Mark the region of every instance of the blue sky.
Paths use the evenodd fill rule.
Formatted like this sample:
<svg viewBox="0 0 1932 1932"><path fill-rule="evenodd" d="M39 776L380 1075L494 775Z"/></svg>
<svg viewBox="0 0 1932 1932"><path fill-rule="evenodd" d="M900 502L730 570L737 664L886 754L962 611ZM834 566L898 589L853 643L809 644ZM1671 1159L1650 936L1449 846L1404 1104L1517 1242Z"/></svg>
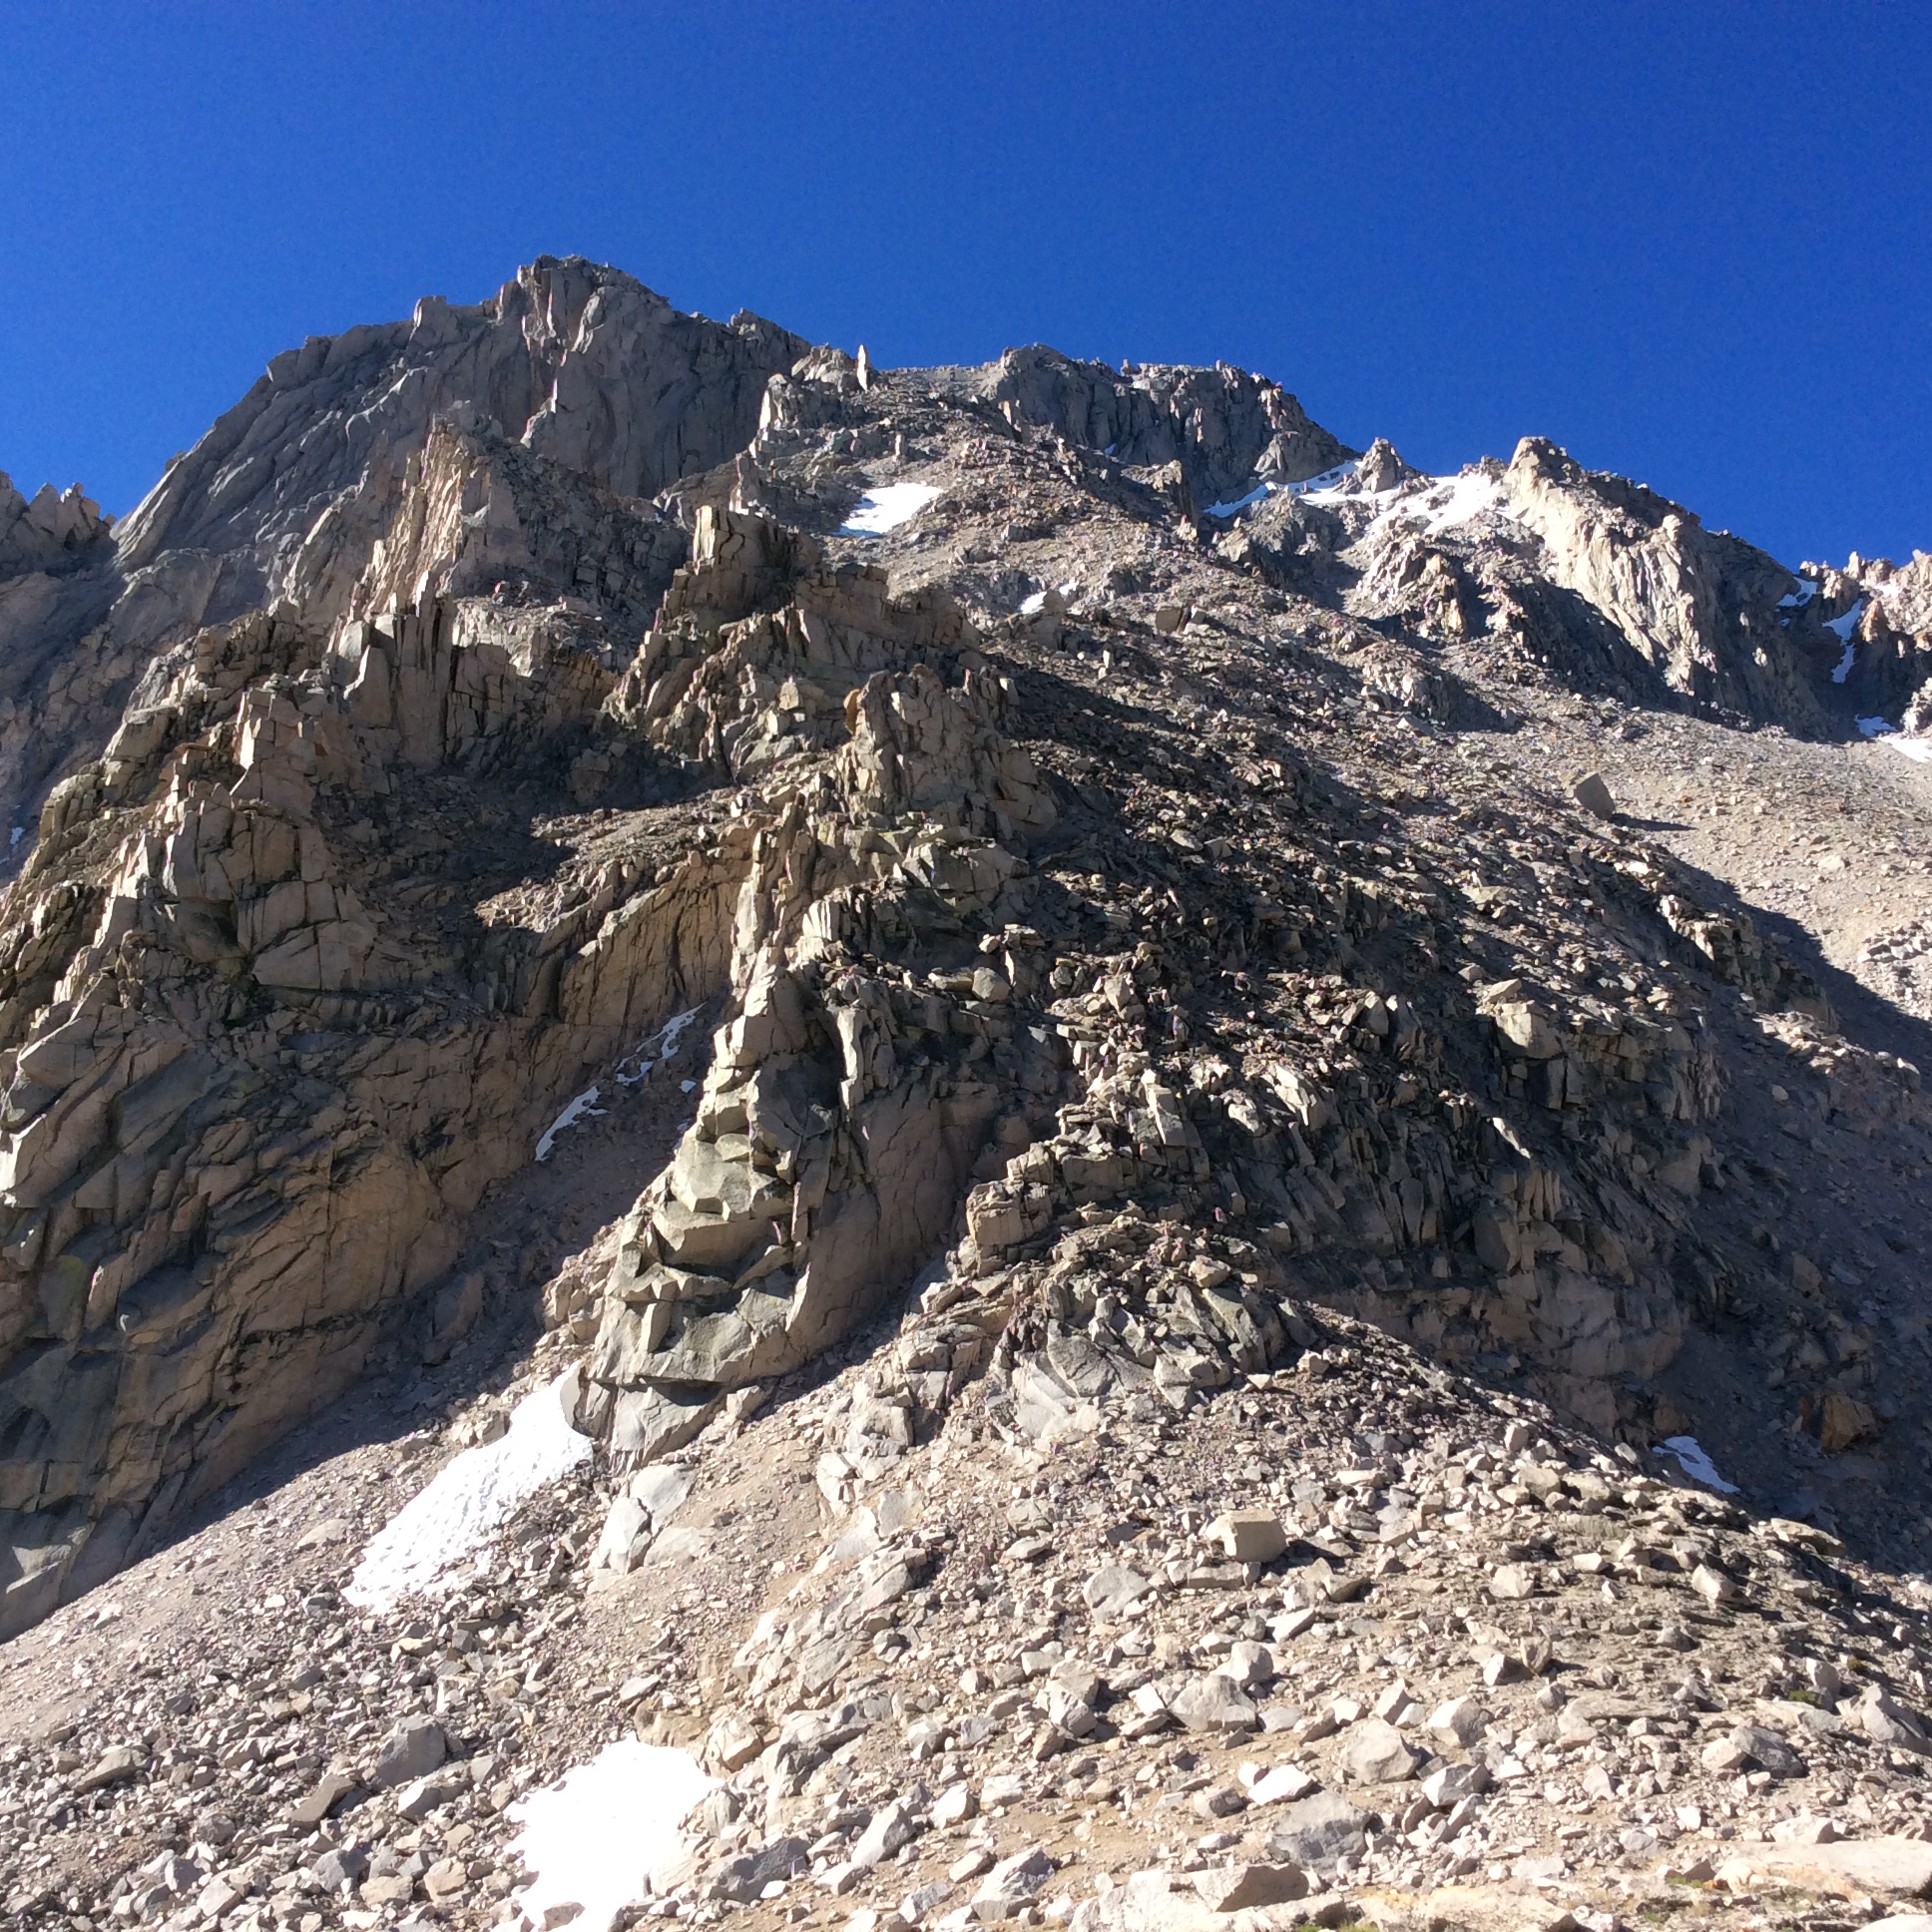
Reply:
<svg viewBox="0 0 1932 1932"><path fill-rule="evenodd" d="M404 313L422 292L476 300L539 251L612 259L683 305L723 316L742 305L889 363L987 359L1017 340L1108 358L1239 362L1279 379L1345 440L1387 434L1413 463L1443 471L1541 432L1591 465L1631 473L1789 560L1932 549L1932 10L1912 5L1184 4L616 5L92 3L86 10L8 8L0 22L0 219L14 290L0 310L0 464L24 487L75 480L122 512L280 349L310 334Z"/></svg>

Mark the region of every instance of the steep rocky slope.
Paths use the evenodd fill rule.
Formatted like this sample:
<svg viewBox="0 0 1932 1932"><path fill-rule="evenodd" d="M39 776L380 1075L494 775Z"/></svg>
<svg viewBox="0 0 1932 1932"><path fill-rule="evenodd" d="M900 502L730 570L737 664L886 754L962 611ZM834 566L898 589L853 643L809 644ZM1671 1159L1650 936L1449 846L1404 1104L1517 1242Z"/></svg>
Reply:
<svg viewBox="0 0 1932 1932"><path fill-rule="evenodd" d="M687 318L613 270L545 260L486 302L292 351L112 531L77 494L0 508L6 783L33 808L0 924L0 1631L27 1631L15 1722L56 1754L20 1758L12 1816L41 1820L8 1878L19 1912L298 1925L496 1912L510 1799L608 1734L614 1709L727 1776L672 1901L799 1914L794 1866L844 1898L1003 1804L1036 1842L979 1827L956 1859L1017 1855L980 1919L1043 1909L1047 1858L1284 1866L1249 1886L1537 1884L1539 1856L1610 1873L1682 1834L1775 1824L1779 1785L1845 1830L1917 1826L1924 1447L1922 1009L1869 940L1923 920L1924 775L1851 722L1917 678L1913 594L1777 562L1539 441L1446 480L1338 442L1274 384L1233 369L1110 368L1031 348L981 368L888 371L756 321ZM348 1448L358 1506L320 1515L308 1463L490 1376L539 1397L585 1452L458 1614L335 1596L417 1457ZM283 1643L247 1622L220 1640L237 1711L138 1688L205 1646L212 1605L158 1597L131 1665L77 1703L57 1662L117 1569L160 1581L206 1547L237 1604L268 1588L326 1622L325 1663L281 1685ZM1895 882L1878 888L1860 850L1807 878L1885 902L1854 943L1752 860L1826 792L1887 833ZM373 1841L356 1740L426 1707L471 1767ZM1270 1793L1370 1785L1331 1847L1220 1822L1268 1805L1204 1743L1261 1727L1293 1738ZM1468 1736L1427 1722L1469 1655L1492 1696ZM1239 1907L1227 1891L1106 1897L1102 1918ZM251 1467L282 1471L257 1545L232 1509ZM1676 814L1755 797L1744 851ZM272 1444L346 1391L348 1407L265 1466ZM75 1862L102 1827L128 1846L111 1874ZM337 1752L335 1796L283 1815Z"/></svg>

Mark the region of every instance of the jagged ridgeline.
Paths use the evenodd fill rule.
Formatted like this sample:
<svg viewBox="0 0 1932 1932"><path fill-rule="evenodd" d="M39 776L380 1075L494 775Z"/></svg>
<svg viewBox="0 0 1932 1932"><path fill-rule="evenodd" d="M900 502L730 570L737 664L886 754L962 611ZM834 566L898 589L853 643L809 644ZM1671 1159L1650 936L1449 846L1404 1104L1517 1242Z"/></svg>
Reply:
<svg viewBox="0 0 1932 1932"><path fill-rule="evenodd" d="M1727 980L1812 1053L1829 1008L1747 921L1703 910L1663 859L1564 800L1418 794L1415 758L1373 719L1484 728L1500 721L1442 657L1474 642L1500 670L1810 725L1841 642L1825 618L1856 586L1809 594L1774 560L1539 443L1439 487L1378 445L1359 461L1274 384L1232 369L1108 368L1029 348L983 368L882 372L748 315L716 324L588 262L542 259L476 307L446 304L288 351L116 528L80 496L0 494L0 792L17 827L0 933L0 1635L108 1574L349 1381L447 1275L468 1225L568 1101L675 1016L705 1004L719 1022L691 1124L664 1173L640 1172L621 1250L592 1287L572 1418L623 1467L686 1444L729 1393L797 1370L950 1250L1012 1317L1002 1342L937 1326L908 1365L911 1421L988 1369L1011 1382L1014 1427L1054 1429L1103 1389L1148 1383L1177 1405L1293 1351L1298 1299L1337 1301L1460 1361L1516 1365L1593 1426L1646 1436L1663 1420L1649 1385L1729 1278L1686 1206L1722 1173L1726 1073L1698 989ZM1831 1078L1877 1122L1916 1119L1910 1070L1835 1042ZM1903 695L1924 672L1922 643L1905 635L1886 674Z"/></svg>

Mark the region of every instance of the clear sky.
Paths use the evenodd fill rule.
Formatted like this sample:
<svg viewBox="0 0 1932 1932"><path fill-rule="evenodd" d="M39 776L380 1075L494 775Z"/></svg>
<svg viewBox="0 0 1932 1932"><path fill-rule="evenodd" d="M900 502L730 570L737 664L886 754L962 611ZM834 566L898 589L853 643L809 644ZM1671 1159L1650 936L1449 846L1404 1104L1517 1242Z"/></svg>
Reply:
<svg viewBox="0 0 1932 1932"><path fill-rule="evenodd" d="M1931 550L1932 10L1920 5L1344 3L1098 4L553 5L94 1L0 14L0 226L14 292L0 308L0 463L22 487L75 480L123 513L284 345L407 310L422 292L478 300L534 254L580 252L622 265L681 305L723 316L743 305L887 363L982 360L1030 339L1088 356L1238 363L1273 375L1346 441L1386 434L1410 461L1439 472L1545 433L1589 465L1633 474L1789 561Z"/></svg>

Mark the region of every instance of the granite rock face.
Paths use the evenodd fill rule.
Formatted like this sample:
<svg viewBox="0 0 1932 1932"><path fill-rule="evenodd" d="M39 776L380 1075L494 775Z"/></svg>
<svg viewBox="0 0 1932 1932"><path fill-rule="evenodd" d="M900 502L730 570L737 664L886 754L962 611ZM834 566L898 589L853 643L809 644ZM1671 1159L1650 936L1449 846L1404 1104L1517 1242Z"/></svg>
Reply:
<svg viewBox="0 0 1932 1932"><path fill-rule="evenodd" d="M623 1177L628 1212L543 1303L577 1345L567 1412L625 1475L743 1415L917 1281L923 1310L818 1471L828 1498L885 1469L978 1382L1016 1440L1079 1441L1123 1399L1178 1415L1302 1353L1313 1304L1376 1323L1452 1367L1484 1362L1607 1435L1649 1441L1675 1412L1659 1378L1738 1297L1734 1228L1761 1169L1728 1014L1741 1013L1858 1131L1918 1145L1918 1075L1892 1053L1841 1039L1818 979L1620 820L1584 810L1567 786L1520 798L1444 750L1503 726L1500 692L1517 675L1803 723L1829 670L1779 611L1795 580L1764 556L1541 443L1452 479L1422 478L1380 441L1357 460L1273 383L1231 369L1107 368L1028 348L978 370L888 371L758 321L685 317L615 270L544 259L474 308L447 305L290 351L113 531L78 497L0 500L0 780L32 806L0 917L0 1627L17 1630L127 1560L363 1369L422 1308L445 1354L480 1304L458 1250L578 1106L702 1011L710 1042L672 1160ZM1830 1449L1878 1431L1855 1376L1830 1389ZM653 1510L633 1497L605 1565L627 1574ZM1216 1676L1200 1694L1221 1711L1253 1700Z"/></svg>

